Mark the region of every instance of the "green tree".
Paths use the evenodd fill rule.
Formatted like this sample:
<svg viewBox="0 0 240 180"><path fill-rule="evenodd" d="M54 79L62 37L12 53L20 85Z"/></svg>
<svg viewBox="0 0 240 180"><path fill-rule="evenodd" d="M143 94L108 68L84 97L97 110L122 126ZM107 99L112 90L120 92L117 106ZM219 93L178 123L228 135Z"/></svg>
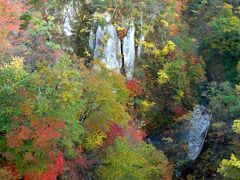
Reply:
<svg viewBox="0 0 240 180"><path fill-rule="evenodd" d="M239 29L240 20L239 22L238 8L237 4L233 1L222 0L218 1L205 1L199 0L197 1L190 1L189 8L186 14L188 15L188 22L190 26L193 36L199 41L199 53L203 58L205 62L206 66L206 70L208 79L220 82L225 81L230 81L234 83L238 82L237 76L237 72L236 68L239 58L239 41L240 33Z"/></svg>
<svg viewBox="0 0 240 180"><path fill-rule="evenodd" d="M226 177L232 179L239 179L240 175L240 161L239 156L232 154L230 159L223 159L218 170L218 172L222 174ZM233 125L233 129L235 133L240 134L240 120L235 120ZM239 148L236 150L239 155L239 153L240 147L236 147Z"/></svg>
<svg viewBox="0 0 240 180"><path fill-rule="evenodd" d="M104 179L161 179L163 176L167 167L167 162L166 158L163 153L156 150L152 145L148 145L142 142L141 143L133 144L126 138L118 138L115 143L112 147L107 148L105 157L101 160L101 164L97 170L97 177Z"/></svg>
<svg viewBox="0 0 240 180"><path fill-rule="evenodd" d="M87 129L90 134L88 134L90 137L98 131L105 132L109 131L109 126L111 123L115 123L124 127L127 127L130 118L127 112L127 107L126 105L128 98L129 93L125 85L125 80L123 76L116 73L110 70L103 65L98 62L97 61L92 70L86 72L85 77L83 81L84 86L83 100L85 101L85 105L81 112L80 121L84 123ZM99 136L103 133L98 133Z"/></svg>
<svg viewBox="0 0 240 180"><path fill-rule="evenodd" d="M0 133L4 133L8 132L12 122L12 117L16 115L20 114L19 106L18 105L21 101L21 96L19 92L19 89L23 87L27 84L26 78L27 78L29 74L23 69L23 58L17 57L13 57L12 62L9 63L11 64L6 64L0 67L0 85L1 83L0 92L0 104L1 102L0 111Z"/></svg>
<svg viewBox="0 0 240 180"><path fill-rule="evenodd" d="M224 82L219 84L215 82L212 82L205 93L205 95L209 100L209 106L211 109L214 115L216 120L226 120L231 121L231 119L238 118L240 115L240 99L239 97L232 86L229 82Z"/></svg>

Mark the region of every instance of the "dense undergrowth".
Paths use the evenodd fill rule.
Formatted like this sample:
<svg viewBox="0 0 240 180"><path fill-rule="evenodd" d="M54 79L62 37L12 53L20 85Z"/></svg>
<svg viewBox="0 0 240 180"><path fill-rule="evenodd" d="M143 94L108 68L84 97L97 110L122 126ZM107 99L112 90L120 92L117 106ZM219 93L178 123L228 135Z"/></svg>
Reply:
<svg viewBox="0 0 240 180"><path fill-rule="evenodd" d="M78 10L72 37L66 37L62 30L63 17L62 12L68 1L52 0L32 0L26 1L0 0L0 166L0 179L44 179L48 180L61 179L173 179L174 163L168 160L164 153L145 141L147 135L173 128L180 118L192 111L195 105L205 102L214 115L209 133L202 153L191 169L185 173L183 178L191 179L210 178L222 178L238 179L240 175L240 153L239 149L240 117L240 10L239 1L229 0L132 0L81 0L73 2ZM94 20L102 26L106 25L100 14L107 11L113 15L112 25L116 26L120 39L126 36L127 30L120 23L127 18L135 19L136 37L144 35L146 39L142 42L135 38L136 47L143 46L143 54L136 59L133 79L128 80L121 74L107 68L98 60L94 59L88 45L89 33Z"/></svg>

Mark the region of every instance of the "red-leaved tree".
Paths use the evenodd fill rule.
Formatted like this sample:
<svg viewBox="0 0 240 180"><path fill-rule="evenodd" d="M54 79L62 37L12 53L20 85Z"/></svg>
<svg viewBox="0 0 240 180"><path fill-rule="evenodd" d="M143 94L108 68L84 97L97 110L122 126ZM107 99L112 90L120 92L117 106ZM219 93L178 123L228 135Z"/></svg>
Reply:
<svg viewBox="0 0 240 180"><path fill-rule="evenodd" d="M12 0L0 0L0 49L1 51L5 50L10 47L10 44L8 40L10 32L20 33L20 28L21 22L20 17L26 10L26 5L20 1Z"/></svg>
<svg viewBox="0 0 240 180"><path fill-rule="evenodd" d="M65 163L63 155L60 148L58 147L57 143L61 138L65 128L65 121L54 117L40 117L34 113L34 107L31 101L27 100L20 105L22 116L14 117L13 120L14 122L11 131L6 134L6 142L8 150L4 155L4 156L11 166L13 170L11 174L15 174L19 176L24 176L24 179L37 179L52 180L56 179L58 175L64 172L64 167ZM26 91L22 90L24 92L20 93L27 99L29 95Z"/></svg>
<svg viewBox="0 0 240 180"><path fill-rule="evenodd" d="M137 96L143 95L142 94L142 88L140 88L139 83L140 82L135 79L130 79L132 80L128 80L126 84L127 89L129 90L130 94L132 97Z"/></svg>

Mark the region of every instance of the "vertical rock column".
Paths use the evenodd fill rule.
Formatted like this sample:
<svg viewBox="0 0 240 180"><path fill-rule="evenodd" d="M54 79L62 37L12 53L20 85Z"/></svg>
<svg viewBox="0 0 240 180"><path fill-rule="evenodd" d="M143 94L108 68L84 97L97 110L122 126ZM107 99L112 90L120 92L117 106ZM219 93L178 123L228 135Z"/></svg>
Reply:
<svg viewBox="0 0 240 180"><path fill-rule="evenodd" d="M134 24L135 23L131 22L127 35L124 37L123 42L123 54L124 66L127 80L128 79L132 79L132 77L134 70L135 52L135 29Z"/></svg>
<svg viewBox="0 0 240 180"><path fill-rule="evenodd" d="M100 59L109 69L113 69L119 72L122 66L121 55L121 45L120 40L118 37L116 29L110 22L111 21L111 17L108 13L104 13L104 18L107 24L102 27L103 26L98 25L97 28L96 33L94 36L93 30L91 30L89 42L90 47L94 55L94 59Z"/></svg>
<svg viewBox="0 0 240 180"><path fill-rule="evenodd" d="M131 79L133 74L134 69L135 53L135 29L134 24L135 23L131 22L128 28L128 31L126 35L121 42L117 32L116 27L114 27L111 23L111 15L107 13L104 13L104 17L103 17L107 24L102 27L99 23L95 29L97 30L94 33L94 26L90 32L89 42L89 46L93 54L94 59L99 59L104 63L105 63L108 68L116 70L116 72L120 73L123 68L127 79Z"/></svg>
<svg viewBox="0 0 240 180"><path fill-rule="evenodd" d="M72 27L72 23L73 23L75 18L76 10L73 5L72 3L68 4L67 4L64 9L63 12L64 19L63 26L63 30L66 36L70 36L74 33L71 32L73 31Z"/></svg>
<svg viewBox="0 0 240 180"><path fill-rule="evenodd" d="M94 25L90 31L89 40L89 47L93 54L93 58L101 60L109 69L117 70L115 71L119 73L123 71L127 79L131 79L134 71L135 51L135 27L133 21L127 20L124 24L128 24L124 27L128 30L124 38L120 40L116 28L111 22L112 18L109 13L97 14L102 16L104 23L95 22ZM72 2L65 6L63 13L64 17L63 28L64 34L69 37L73 36L73 31L72 24L76 21L75 17L77 10ZM72 47L66 47L67 50L73 51Z"/></svg>

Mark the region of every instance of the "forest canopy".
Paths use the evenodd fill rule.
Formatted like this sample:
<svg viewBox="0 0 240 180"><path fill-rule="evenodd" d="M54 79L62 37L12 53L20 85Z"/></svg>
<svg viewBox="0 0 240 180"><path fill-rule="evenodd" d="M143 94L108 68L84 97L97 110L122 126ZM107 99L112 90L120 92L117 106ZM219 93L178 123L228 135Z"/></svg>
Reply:
<svg viewBox="0 0 240 180"><path fill-rule="evenodd" d="M0 179L48 180L67 179L165 179L239 179L240 175L240 35L240 0L68 0L0 0ZM191 160L192 144L196 145L195 158Z"/></svg>

